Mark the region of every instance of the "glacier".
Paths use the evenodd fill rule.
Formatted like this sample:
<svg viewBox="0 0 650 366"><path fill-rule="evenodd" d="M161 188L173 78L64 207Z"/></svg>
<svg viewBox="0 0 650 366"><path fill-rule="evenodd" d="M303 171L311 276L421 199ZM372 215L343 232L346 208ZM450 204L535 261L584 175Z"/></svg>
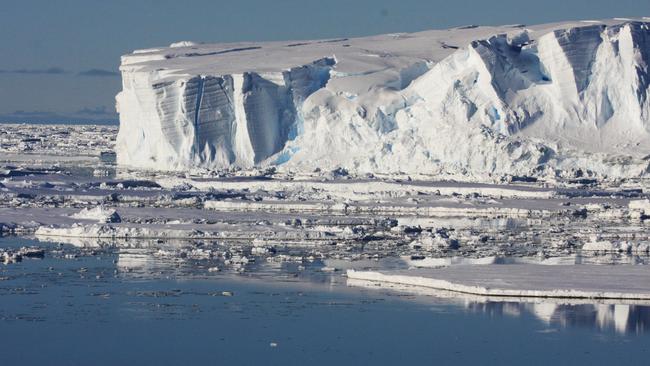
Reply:
<svg viewBox="0 0 650 366"><path fill-rule="evenodd" d="M313 41L204 44L182 41L163 48L139 50L122 57L123 90L116 96L120 125L116 145L117 161L121 166L160 170L186 170L200 168L215 170L267 167L290 171L343 168L355 173L399 173L433 175L444 174L483 177L507 175L637 177L648 175L650 146L650 24L644 20L614 20L567 22L531 26L515 25L494 27L468 26L453 29Z"/></svg>

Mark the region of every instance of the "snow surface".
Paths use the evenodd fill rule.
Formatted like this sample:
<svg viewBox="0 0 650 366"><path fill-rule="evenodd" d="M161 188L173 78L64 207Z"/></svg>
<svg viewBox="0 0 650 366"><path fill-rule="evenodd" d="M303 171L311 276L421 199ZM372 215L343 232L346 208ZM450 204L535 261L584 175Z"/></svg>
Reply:
<svg viewBox="0 0 650 366"><path fill-rule="evenodd" d="M600 21L560 23L530 26L475 27L316 41L220 44L175 43L172 47L137 51L122 58L123 89L117 97L120 125L116 148L118 164L161 170L248 168L275 165L284 170L305 171L343 167L354 172L457 173L479 177L494 174L553 176L562 170L618 177L645 175L649 164L644 158L650 150L650 37L649 22L615 19Z"/></svg>

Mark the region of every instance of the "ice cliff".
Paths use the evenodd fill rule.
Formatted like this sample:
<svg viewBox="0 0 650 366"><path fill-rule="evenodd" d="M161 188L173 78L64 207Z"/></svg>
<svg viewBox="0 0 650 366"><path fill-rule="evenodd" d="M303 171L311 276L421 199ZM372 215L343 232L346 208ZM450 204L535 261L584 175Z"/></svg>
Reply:
<svg viewBox="0 0 650 366"><path fill-rule="evenodd" d="M649 168L645 158L650 152L650 24L640 20L607 20L531 26L465 27L408 34L393 34L362 38L313 41L225 44L208 45L182 41L166 48L137 51L122 58L123 89L117 97L120 125L116 150L119 165L165 170L246 168L274 165L282 169L303 170L343 168L359 172L492 175L569 175L579 172L618 177L645 175Z"/></svg>

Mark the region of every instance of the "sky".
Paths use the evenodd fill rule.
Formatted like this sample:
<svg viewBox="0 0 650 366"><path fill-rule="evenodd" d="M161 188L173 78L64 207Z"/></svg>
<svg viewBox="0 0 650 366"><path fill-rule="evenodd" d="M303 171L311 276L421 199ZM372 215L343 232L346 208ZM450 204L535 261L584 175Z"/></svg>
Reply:
<svg viewBox="0 0 650 366"><path fill-rule="evenodd" d="M117 123L114 98L121 88L119 70L120 56L136 49L168 45L175 41L218 42L312 39L359 36L394 32L407 32L467 25L533 24L567 20L650 16L650 0L420 0L318 0L181 0L3 0L0 6L0 122L70 122Z"/></svg>

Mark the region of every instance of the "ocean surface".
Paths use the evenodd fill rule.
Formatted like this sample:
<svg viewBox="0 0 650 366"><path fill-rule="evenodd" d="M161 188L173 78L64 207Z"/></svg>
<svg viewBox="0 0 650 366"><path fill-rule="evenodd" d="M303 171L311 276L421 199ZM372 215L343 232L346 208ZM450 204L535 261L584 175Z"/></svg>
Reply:
<svg viewBox="0 0 650 366"><path fill-rule="evenodd" d="M178 365L182 364L279 365L307 364L312 365L478 364L575 365L610 364L644 364L650 355L650 307L637 305L595 304L555 304L482 301L478 299L442 298L380 288L350 286L341 272L328 273L309 266L298 268L289 264L242 272L229 271L215 272L178 261L157 261L142 253L110 250L71 255L74 251L66 246L48 242L49 249L43 259L25 259L21 262L0 266L0 349L3 365ZM14 237L0 238L0 248L36 245L43 247L45 243Z"/></svg>

